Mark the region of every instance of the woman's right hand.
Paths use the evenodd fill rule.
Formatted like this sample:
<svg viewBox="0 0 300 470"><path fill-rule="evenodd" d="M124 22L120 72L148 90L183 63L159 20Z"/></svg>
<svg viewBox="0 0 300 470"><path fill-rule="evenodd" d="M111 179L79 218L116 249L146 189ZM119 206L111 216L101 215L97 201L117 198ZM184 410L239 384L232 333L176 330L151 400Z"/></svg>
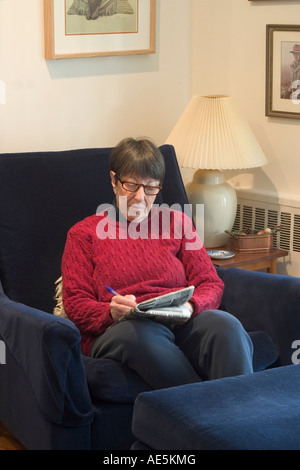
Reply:
<svg viewBox="0 0 300 470"><path fill-rule="evenodd" d="M134 307L138 304L136 304L136 299L134 295L126 295L124 296L119 295L112 297L110 304L110 314L115 323L117 321L127 313Z"/></svg>

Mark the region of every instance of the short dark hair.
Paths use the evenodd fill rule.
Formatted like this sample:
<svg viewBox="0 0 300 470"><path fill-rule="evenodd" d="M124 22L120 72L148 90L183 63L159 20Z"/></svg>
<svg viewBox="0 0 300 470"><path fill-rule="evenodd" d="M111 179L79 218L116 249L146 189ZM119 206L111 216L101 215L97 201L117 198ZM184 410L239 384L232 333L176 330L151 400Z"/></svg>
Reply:
<svg viewBox="0 0 300 470"><path fill-rule="evenodd" d="M162 184L165 174L165 163L163 155L155 144L148 139L140 138L141 139L127 138L121 141L112 151L110 157L110 169L120 177L130 175L135 176L139 176L142 178L149 178L157 180Z"/></svg>

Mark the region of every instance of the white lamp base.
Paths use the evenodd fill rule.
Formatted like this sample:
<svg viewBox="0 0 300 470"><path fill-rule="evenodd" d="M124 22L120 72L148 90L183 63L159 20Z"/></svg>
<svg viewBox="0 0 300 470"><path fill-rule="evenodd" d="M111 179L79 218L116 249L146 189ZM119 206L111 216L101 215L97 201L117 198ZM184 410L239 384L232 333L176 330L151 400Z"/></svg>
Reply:
<svg viewBox="0 0 300 470"><path fill-rule="evenodd" d="M189 201L192 205L194 220L198 228L198 223L196 219L197 212L196 207L197 204L204 204L204 238L202 241L206 248L217 248L225 245L228 241L229 235L225 233L225 230L231 230L235 220L237 207L237 200L236 193L233 187L227 183L221 171L217 170L198 170L194 175L192 182L187 185L186 190Z"/></svg>

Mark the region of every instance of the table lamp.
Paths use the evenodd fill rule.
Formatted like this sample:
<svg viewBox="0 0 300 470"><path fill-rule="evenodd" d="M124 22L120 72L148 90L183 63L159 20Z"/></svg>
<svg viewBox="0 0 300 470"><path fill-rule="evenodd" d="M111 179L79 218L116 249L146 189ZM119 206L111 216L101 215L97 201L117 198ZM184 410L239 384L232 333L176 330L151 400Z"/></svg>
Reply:
<svg viewBox="0 0 300 470"><path fill-rule="evenodd" d="M183 168L197 169L193 177L193 181L186 185L187 196L192 206L194 220L197 228L199 222L197 218L197 204L204 205L204 232L203 243L206 248L222 247L227 243L229 235L224 232L231 230L235 220L237 207L237 199L235 189L227 183L221 170L231 169L246 169L263 166L268 162L263 152L247 122L243 119L230 96L218 95L194 95L167 139L166 143L174 145L179 164Z"/></svg>

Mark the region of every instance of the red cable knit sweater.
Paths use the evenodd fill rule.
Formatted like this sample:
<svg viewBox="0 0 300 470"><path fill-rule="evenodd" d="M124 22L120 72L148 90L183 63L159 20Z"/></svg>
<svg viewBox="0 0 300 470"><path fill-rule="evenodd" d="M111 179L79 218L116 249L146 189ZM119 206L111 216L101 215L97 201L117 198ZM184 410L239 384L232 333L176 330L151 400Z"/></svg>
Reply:
<svg viewBox="0 0 300 470"><path fill-rule="evenodd" d="M63 292L63 305L68 316L80 330L82 338L82 351L88 355L94 338L103 333L113 322L110 313L110 303L112 295L104 288L108 285L122 295L134 294L138 302L193 284L195 288L191 301L195 307L193 316L204 310L219 308L223 286L208 255L192 225L190 219L181 212L166 210L170 218L170 223L164 224L157 208L153 207L147 219L137 225L112 220L104 210L101 214L88 217L71 228L68 235L62 262Z"/></svg>

